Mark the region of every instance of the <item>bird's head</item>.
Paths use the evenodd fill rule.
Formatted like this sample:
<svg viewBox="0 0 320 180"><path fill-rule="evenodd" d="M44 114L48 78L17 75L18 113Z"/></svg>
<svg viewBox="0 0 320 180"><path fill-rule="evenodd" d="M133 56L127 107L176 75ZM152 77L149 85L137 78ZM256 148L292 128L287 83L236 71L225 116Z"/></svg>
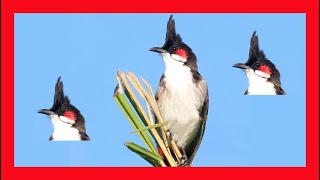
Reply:
<svg viewBox="0 0 320 180"><path fill-rule="evenodd" d="M155 47L148 49L151 51L161 54L165 62L166 66L173 64L176 65L185 65L191 68L192 69L197 70L196 57L191 48L186 44L182 41L182 39L179 34L176 33L175 26L175 22L172 15L171 15L167 24L167 29L165 42L163 46L161 47Z"/></svg>
<svg viewBox="0 0 320 180"><path fill-rule="evenodd" d="M59 77L56 83L55 88L54 98L54 102L51 108L49 109L42 109L38 110L38 113L46 114L50 117L52 121L60 121L63 123L74 125L77 124L84 124L84 119L80 112L76 107L71 104L69 99L68 97L64 95L63 86L63 84L61 80L61 77Z"/></svg>
<svg viewBox="0 0 320 180"><path fill-rule="evenodd" d="M262 78L264 78L270 81L277 81L280 83L279 78L280 80L280 74L278 70L274 64L269 60L266 57L263 51L259 49L259 42L257 34L256 36L256 31L254 31L253 35L252 35L250 44L249 57L246 63L238 63L233 65L233 67L239 68L244 70L248 75L249 72L253 72L255 76Z"/></svg>

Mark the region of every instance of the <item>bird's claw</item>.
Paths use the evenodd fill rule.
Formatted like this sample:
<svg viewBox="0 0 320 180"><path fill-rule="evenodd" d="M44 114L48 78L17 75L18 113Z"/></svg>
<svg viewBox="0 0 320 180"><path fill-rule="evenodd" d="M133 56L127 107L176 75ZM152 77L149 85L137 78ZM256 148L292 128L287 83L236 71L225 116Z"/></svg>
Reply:
<svg viewBox="0 0 320 180"><path fill-rule="evenodd" d="M188 165L187 161L188 163L188 159L184 156L182 156L180 160L180 163L178 163L178 167L184 167Z"/></svg>
<svg viewBox="0 0 320 180"><path fill-rule="evenodd" d="M172 135L172 134L173 133L168 130L166 130L164 131L166 136L168 136L166 137L171 139Z"/></svg>

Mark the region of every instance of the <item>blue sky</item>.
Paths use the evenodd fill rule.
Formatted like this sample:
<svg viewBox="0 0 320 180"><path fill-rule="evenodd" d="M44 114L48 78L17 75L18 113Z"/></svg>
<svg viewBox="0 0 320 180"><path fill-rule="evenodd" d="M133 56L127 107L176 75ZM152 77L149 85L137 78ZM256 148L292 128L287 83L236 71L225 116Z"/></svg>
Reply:
<svg viewBox="0 0 320 180"><path fill-rule="evenodd" d="M165 68L161 56L147 50L151 47L162 46L164 42L167 21L170 14L15 14L15 55L14 91L15 96L14 133L15 166L150 166L149 164L126 148L123 143L128 140L144 145L136 134L129 134L133 129L112 98L113 91L116 84L115 74L118 70L134 72L138 77L143 77L152 85L154 92ZM204 137L193 164L195 166L305 166L306 152L305 146L306 142L305 80L306 76L305 14L174 14L177 31L197 55L199 70L208 83L210 98L209 116ZM62 76L65 93L86 118L87 133L91 138L91 142L49 142L48 140L53 130L49 118L35 112L39 109L52 107L54 88L58 76ZM280 71L283 88L286 92L287 96L244 96L243 94L248 85L244 72L231 66L235 63L247 61L250 38L255 29L259 37L260 47Z"/></svg>

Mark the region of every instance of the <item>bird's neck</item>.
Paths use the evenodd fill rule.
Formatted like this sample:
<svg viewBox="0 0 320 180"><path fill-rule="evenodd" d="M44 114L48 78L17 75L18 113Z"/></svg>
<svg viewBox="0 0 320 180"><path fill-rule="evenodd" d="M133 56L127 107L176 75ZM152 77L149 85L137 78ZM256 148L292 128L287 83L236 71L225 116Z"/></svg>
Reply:
<svg viewBox="0 0 320 180"><path fill-rule="evenodd" d="M264 78L255 74L253 70L247 70L246 73L249 82L248 93L250 95L276 95L276 90L273 83L267 80L269 79L265 78Z"/></svg>
<svg viewBox="0 0 320 180"><path fill-rule="evenodd" d="M53 125L54 131L52 135L53 136L53 140L74 140L81 140L80 137L79 130L73 127L72 124L64 122L58 118L60 117L56 115L50 117Z"/></svg>
<svg viewBox="0 0 320 180"><path fill-rule="evenodd" d="M190 68L186 66L182 65L179 65L174 67L170 66L167 66L165 72L164 71L164 75L166 78L166 82L168 87L173 87L178 88L181 90L190 86L190 83L192 83L192 74ZM182 89L180 89L181 87Z"/></svg>
<svg viewBox="0 0 320 180"><path fill-rule="evenodd" d="M191 68L183 64L185 63L181 61L178 61L172 58L169 53L165 53L164 55L163 53L163 58L165 65L166 69L165 71L165 75L166 77L171 79L175 79L178 81L182 79L187 78L191 76Z"/></svg>

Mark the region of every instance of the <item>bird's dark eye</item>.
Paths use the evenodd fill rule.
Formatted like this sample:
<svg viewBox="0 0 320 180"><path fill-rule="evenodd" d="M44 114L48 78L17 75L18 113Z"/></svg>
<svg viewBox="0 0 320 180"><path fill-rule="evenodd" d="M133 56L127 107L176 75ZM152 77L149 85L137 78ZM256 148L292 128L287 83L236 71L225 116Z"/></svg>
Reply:
<svg viewBox="0 0 320 180"><path fill-rule="evenodd" d="M172 49L173 51L177 51L175 50L178 48L174 47Z"/></svg>
<svg viewBox="0 0 320 180"><path fill-rule="evenodd" d="M260 65L260 63L255 63L255 64L258 68Z"/></svg>
<svg viewBox="0 0 320 180"><path fill-rule="evenodd" d="M60 110L62 114L63 113L66 111L63 109Z"/></svg>

